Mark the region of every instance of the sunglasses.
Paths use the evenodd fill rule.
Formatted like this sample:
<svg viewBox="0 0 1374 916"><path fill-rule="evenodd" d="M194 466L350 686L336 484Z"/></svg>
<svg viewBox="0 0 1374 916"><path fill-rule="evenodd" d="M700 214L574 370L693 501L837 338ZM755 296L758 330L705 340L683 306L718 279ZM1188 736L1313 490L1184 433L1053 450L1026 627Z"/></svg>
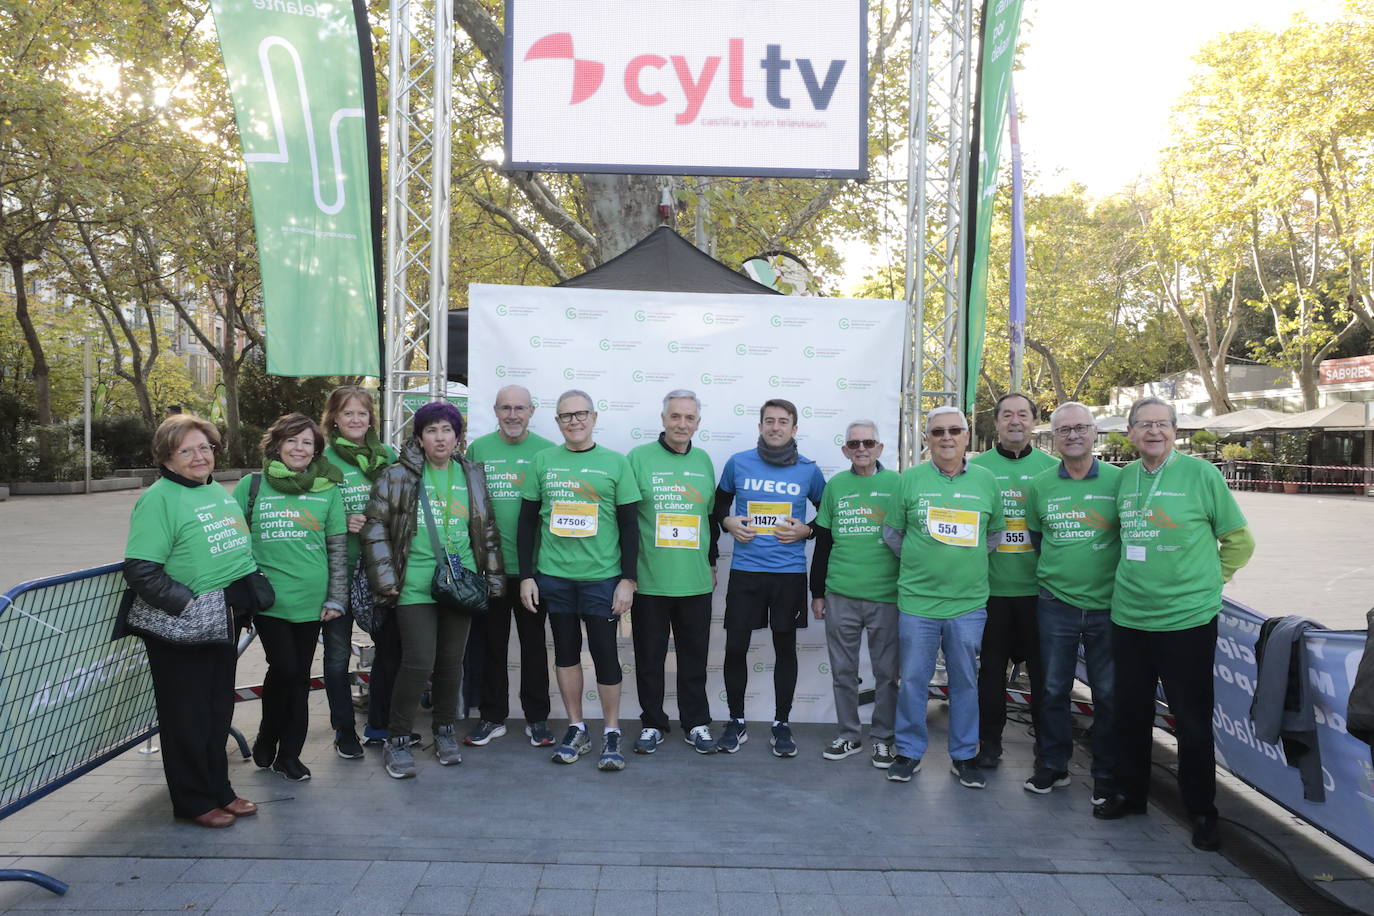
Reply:
<svg viewBox="0 0 1374 916"><path fill-rule="evenodd" d="M855 439L846 441L845 446L852 450L862 447L866 449L873 449L879 444L877 440L873 439Z"/></svg>
<svg viewBox="0 0 1374 916"><path fill-rule="evenodd" d="M929 438L938 438L947 436L952 437L956 437L967 430L961 426L959 427L932 428L927 431Z"/></svg>

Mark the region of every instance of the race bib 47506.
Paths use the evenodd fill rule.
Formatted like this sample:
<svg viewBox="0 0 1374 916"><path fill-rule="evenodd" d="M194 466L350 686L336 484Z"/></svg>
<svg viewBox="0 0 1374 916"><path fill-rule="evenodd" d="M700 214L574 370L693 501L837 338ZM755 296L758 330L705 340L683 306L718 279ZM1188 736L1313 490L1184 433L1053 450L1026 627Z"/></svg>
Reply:
<svg viewBox="0 0 1374 916"><path fill-rule="evenodd" d="M589 503L570 501L555 501L551 508L549 519L549 534L561 537L586 538L596 536L599 521L598 506L594 503Z"/></svg>

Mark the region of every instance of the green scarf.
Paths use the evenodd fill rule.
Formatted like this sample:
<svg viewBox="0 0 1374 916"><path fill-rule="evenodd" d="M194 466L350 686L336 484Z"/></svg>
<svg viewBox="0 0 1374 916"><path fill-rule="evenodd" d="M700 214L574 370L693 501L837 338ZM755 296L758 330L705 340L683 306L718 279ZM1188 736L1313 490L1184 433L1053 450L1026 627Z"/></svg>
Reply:
<svg viewBox="0 0 1374 916"><path fill-rule="evenodd" d="M342 435L330 436L330 443L336 452L345 460L358 467L368 480L375 481L392 460L389 450L381 442L375 431L369 427L362 445L354 444Z"/></svg>
<svg viewBox="0 0 1374 916"><path fill-rule="evenodd" d="M270 459L264 462L264 474L274 489L287 494L297 494L319 492L344 482L342 472L322 456L318 456L301 472L293 472L280 460Z"/></svg>

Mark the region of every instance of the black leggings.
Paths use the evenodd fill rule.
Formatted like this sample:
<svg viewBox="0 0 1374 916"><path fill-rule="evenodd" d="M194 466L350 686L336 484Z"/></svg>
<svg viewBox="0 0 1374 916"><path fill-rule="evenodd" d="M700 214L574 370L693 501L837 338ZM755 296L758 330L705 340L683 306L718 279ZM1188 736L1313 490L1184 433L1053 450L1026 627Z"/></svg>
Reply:
<svg viewBox="0 0 1374 916"><path fill-rule="evenodd" d="M570 613L558 613L548 615L554 643L555 666L564 668L581 665L582 637L583 623L585 623L587 645L595 667L597 684L609 686L620 684L623 676L618 657L616 637L617 618L585 617Z"/></svg>
<svg viewBox="0 0 1374 916"><path fill-rule="evenodd" d="M748 678L748 651L753 631L748 629L726 629L724 675L730 717L737 719L744 719L745 694ZM774 631L772 637L776 660L774 671L775 719L780 722L788 722L798 676L795 630Z"/></svg>

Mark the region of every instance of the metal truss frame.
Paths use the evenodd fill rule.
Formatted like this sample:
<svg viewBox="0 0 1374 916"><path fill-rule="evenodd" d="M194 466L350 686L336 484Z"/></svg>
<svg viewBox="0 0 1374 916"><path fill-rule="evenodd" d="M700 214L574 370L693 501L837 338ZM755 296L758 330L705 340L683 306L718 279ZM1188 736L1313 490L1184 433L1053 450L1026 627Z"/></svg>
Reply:
<svg viewBox="0 0 1374 916"><path fill-rule="evenodd" d="M902 381L902 424L899 457L902 468L912 465L920 455L922 417L925 410L941 404L960 405L962 396L961 345L967 269L964 259L968 183L971 179L969 157L972 134L974 72L977 50L973 0L915 0L909 91L906 274L907 313Z"/></svg>
<svg viewBox="0 0 1374 916"><path fill-rule="evenodd" d="M446 395L446 379L451 155L451 76L454 33L451 5L443 0L392 0L390 15L390 57L386 154L388 158L385 316L386 351L383 416L384 439L398 447L415 406L407 403L406 394L425 394L424 401Z"/></svg>

